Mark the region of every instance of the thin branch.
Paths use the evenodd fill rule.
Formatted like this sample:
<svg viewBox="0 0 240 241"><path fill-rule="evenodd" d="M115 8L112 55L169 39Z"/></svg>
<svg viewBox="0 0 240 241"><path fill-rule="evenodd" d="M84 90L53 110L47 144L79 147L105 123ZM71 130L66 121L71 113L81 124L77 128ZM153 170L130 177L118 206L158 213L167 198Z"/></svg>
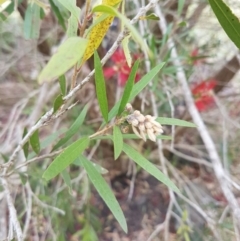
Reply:
<svg viewBox="0 0 240 241"><path fill-rule="evenodd" d="M27 233L29 228L31 218L32 210L32 200L31 189L29 183L26 184L27 197L27 201L26 214L26 218L25 225L23 231L23 238L25 239L27 237Z"/></svg>
<svg viewBox="0 0 240 241"><path fill-rule="evenodd" d="M171 112L171 118L175 118L174 117L175 110L174 105L171 98L170 93L167 89L166 87L165 90L165 91L167 95L167 97L169 104ZM175 148L174 147L174 143L175 131L175 125L172 125L171 128L171 134L172 138L171 143L171 149Z"/></svg>
<svg viewBox="0 0 240 241"><path fill-rule="evenodd" d="M16 167L13 169L15 170L13 170L5 175L5 176L9 176L13 174L16 170L22 168L24 166L26 166L33 162L34 162L44 159L53 157L59 154L64 150L62 149L48 154L47 154L33 158L27 161L22 163Z"/></svg>
<svg viewBox="0 0 240 241"><path fill-rule="evenodd" d="M4 189L5 195L7 202L8 207L10 216L10 222L12 225L16 233L17 239L18 241L22 241L23 239L23 235L21 227L17 217L17 213L15 208L14 205L10 192L7 181L5 178L1 178L2 185Z"/></svg>
<svg viewBox="0 0 240 241"><path fill-rule="evenodd" d="M213 168L213 166L210 162L206 161L203 159L193 157L185 154L176 150L171 148L172 147L166 146L163 147L163 148L168 150L178 156L187 160L191 162L198 163L199 165L203 165L207 166L211 168Z"/></svg>
<svg viewBox="0 0 240 241"><path fill-rule="evenodd" d="M147 240L148 241L150 241L154 239L158 234L159 233L164 229L164 223L162 223L158 225L157 226L154 231Z"/></svg>
<svg viewBox="0 0 240 241"><path fill-rule="evenodd" d="M223 222L227 215L230 209L229 205L227 205L222 213L220 218L218 222L220 224Z"/></svg>
<svg viewBox="0 0 240 241"><path fill-rule="evenodd" d="M137 172L136 164L133 162L131 162L130 166L132 166L132 176L130 184L128 196L127 200L130 201L132 199L134 191L135 183Z"/></svg>
<svg viewBox="0 0 240 241"><path fill-rule="evenodd" d="M33 197L37 204L43 207L44 208L50 209L57 213L62 214L60 215L65 215L65 211L63 211L63 210L53 206L47 204L43 202L34 194L32 190L31 189L31 193Z"/></svg>

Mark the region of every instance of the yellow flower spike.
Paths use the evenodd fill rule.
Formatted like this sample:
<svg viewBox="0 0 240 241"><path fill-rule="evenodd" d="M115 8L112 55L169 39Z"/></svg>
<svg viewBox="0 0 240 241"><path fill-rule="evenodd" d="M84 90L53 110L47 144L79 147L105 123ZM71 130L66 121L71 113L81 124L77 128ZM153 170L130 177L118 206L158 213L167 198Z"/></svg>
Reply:
<svg viewBox="0 0 240 241"><path fill-rule="evenodd" d="M93 54L96 49L98 48L107 32L114 18L114 16L110 16L108 17L95 26L94 26L87 37L88 40L88 44L82 59L82 63L89 59ZM102 4L110 6L114 6L122 1L123 0L103 0L102 3ZM103 13L98 13L96 16L95 20L97 20L102 14Z"/></svg>

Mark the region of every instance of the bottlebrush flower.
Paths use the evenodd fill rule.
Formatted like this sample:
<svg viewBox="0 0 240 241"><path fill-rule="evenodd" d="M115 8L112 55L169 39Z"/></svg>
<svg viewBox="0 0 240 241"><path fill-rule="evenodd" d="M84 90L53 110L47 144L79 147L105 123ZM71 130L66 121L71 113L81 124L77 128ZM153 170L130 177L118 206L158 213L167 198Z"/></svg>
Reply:
<svg viewBox="0 0 240 241"><path fill-rule="evenodd" d="M211 80L204 81L197 85L192 89L192 93L194 97L196 106L199 111L202 112L207 110L213 106L215 102L213 97L212 92L217 83L217 81L213 79L209 79Z"/></svg>
<svg viewBox="0 0 240 241"><path fill-rule="evenodd" d="M112 56L110 59L111 59L114 64L113 66L104 68L103 71L105 78L109 78L115 76L113 75L117 75L117 77L118 85L122 87L123 86L126 84L128 78L131 71L131 69L128 65L123 51L122 49L118 49ZM135 78L135 82L139 81L140 77L141 76L137 73ZM136 55L132 57L135 59L133 60L135 60L140 56Z"/></svg>

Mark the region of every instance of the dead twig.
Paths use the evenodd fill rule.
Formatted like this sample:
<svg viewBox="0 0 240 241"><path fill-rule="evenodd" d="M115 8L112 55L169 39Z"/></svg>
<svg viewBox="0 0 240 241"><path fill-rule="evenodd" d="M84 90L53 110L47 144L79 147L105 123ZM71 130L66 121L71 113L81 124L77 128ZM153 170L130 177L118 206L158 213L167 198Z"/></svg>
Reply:
<svg viewBox="0 0 240 241"><path fill-rule="evenodd" d="M1 182L4 189L5 195L7 201L7 205L9 210L10 218L9 222L11 227L13 227L14 231L15 231L16 235L18 241L22 241L23 239L23 235L21 227L17 217L17 214L16 209L13 202L9 188L7 180L5 178L1 178Z"/></svg>

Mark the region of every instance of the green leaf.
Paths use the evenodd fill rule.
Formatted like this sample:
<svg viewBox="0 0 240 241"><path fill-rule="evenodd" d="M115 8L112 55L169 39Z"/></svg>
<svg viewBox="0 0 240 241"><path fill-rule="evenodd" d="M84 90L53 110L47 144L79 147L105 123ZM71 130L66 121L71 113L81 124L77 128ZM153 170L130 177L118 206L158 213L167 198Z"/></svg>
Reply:
<svg viewBox="0 0 240 241"><path fill-rule="evenodd" d="M58 2L60 2L64 7L70 11L73 16L77 19L79 19L81 11L80 8L79 9L76 5L76 0L58 0Z"/></svg>
<svg viewBox="0 0 240 241"><path fill-rule="evenodd" d="M150 162L137 151L135 149L128 145L124 143L123 146L123 150L129 158L130 158L145 170L150 174L170 188L174 191L178 193L180 192L179 190L173 182L157 168Z"/></svg>
<svg viewBox="0 0 240 241"><path fill-rule="evenodd" d="M6 20L8 16L12 14L14 11L14 3L12 0L11 3L3 10L1 10L0 15L0 20L1 18L4 22Z"/></svg>
<svg viewBox="0 0 240 241"><path fill-rule="evenodd" d="M56 139L58 139L60 135L64 133L67 130L64 128L62 128L58 130L52 134L47 136L42 142L41 140L41 148L44 149L50 146L52 146L52 143L56 141Z"/></svg>
<svg viewBox="0 0 240 241"><path fill-rule="evenodd" d="M149 20L154 20L158 21L161 19L154 13L152 13L148 15L143 18Z"/></svg>
<svg viewBox="0 0 240 241"><path fill-rule="evenodd" d="M178 0L178 15L180 16L182 13L185 2L185 0Z"/></svg>
<svg viewBox="0 0 240 241"><path fill-rule="evenodd" d="M173 118L159 117L155 120L158 122L163 125L173 125L177 126L190 127L198 127L195 124L187 121Z"/></svg>
<svg viewBox="0 0 240 241"><path fill-rule="evenodd" d="M146 50L148 52L149 56L152 56L151 50L148 47L143 38L139 33L134 26L130 24L130 20L122 14L115 8L107 5L97 5L97 6L93 8L92 12L100 12L107 13L114 16L117 16L129 30L130 31L132 36L136 42L140 45L141 48Z"/></svg>
<svg viewBox="0 0 240 241"><path fill-rule="evenodd" d="M6 154L0 153L5 163L8 162L9 158L5 155Z"/></svg>
<svg viewBox="0 0 240 241"><path fill-rule="evenodd" d="M19 173L19 175L22 185L25 185L27 183L28 179L28 178L27 174L21 173Z"/></svg>
<svg viewBox="0 0 240 241"><path fill-rule="evenodd" d="M165 33L162 38L160 49L162 49L165 45L167 43L168 39L172 32L173 25L171 22L167 27L167 31ZM171 50L169 50L169 53L165 56L171 55L170 54ZM174 68L176 69L175 65ZM169 56L169 57L167 59L171 57Z"/></svg>
<svg viewBox="0 0 240 241"><path fill-rule="evenodd" d="M108 122L108 104L106 91L105 80L103 74L103 72L101 62L99 57L96 51L95 50L94 57L95 76L95 78L96 92L100 108L102 115L106 122Z"/></svg>
<svg viewBox="0 0 240 241"><path fill-rule="evenodd" d="M61 13L58 7L58 5L57 7L53 0L49 0L49 2L51 6L51 8L53 12L57 18L59 23L62 27L65 31L66 29L64 18L63 18Z"/></svg>
<svg viewBox="0 0 240 241"><path fill-rule="evenodd" d="M61 175L64 181L67 186L70 193L72 192L72 185L70 176L66 169L64 169L61 173Z"/></svg>
<svg viewBox="0 0 240 241"><path fill-rule="evenodd" d="M61 146L63 145L72 137L78 132L81 125L82 125L87 113L88 107L88 105L86 105L81 112L78 117L65 134L64 138L58 141L58 143L54 146L52 151L56 150L57 149Z"/></svg>
<svg viewBox="0 0 240 241"><path fill-rule="evenodd" d="M127 63L130 68L132 65L132 58L130 53L129 46L128 47L130 36L128 36L124 38L122 42L122 47Z"/></svg>
<svg viewBox="0 0 240 241"><path fill-rule="evenodd" d="M76 19L74 15L73 16L72 14L68 20L67 36L70 37L72 37L77 36L78 24L78 19Z"/></svg>
<svg viewBox="0 0 240 241"><path fill-rule="evenodd" d="M138 68L139 64L139 60L137 60L132 68L126 84L124 91L119 108L118 113L119 116L124 110L131 94L134 84L136 75Z"/></svg>
<svg viewBox="0 0 240 241"><path fill-rule="evenodd" d="M85 137L78 140L67 147L60 155L56 157L43 174L43 176L42 177L48 181L56 176L60 173L66 168L87 148L89 144L89 138L87 137Z"/></svg>
<svg viewBox="0 0 240 241"><path fill-rule="evenodd" d="M44 82L49 82L54 80L65 73L68 70L77 63L78 60L83 56L85 49L87 45L87 40L84 39L79 37L71 37L66 40L59 48L57 52L52 56L50 60L41 72L38 78L38 81L40 84Z"/></svg>
<svg viewBox="0 0 240 241"><path fill-rule="evenodd" d="M158 73L164 65L166 63L160 63L160 64L156 66L145 75L142 77L140 81L135 84L132 90L129 100L129 102L133 100L149 83ZM111 110L109 113L108 119L110 120L115 116L116 116L120 105L120 101L115 104L115 105Z"/></svg>
<svg viewBox="0 0 240 241"><path fill-rule="evenodd" d="M43 9L43 7L42 9L40 5L40 18L41 20L44 19L45 15L45 13ZM37 3L36 2L36 4L37 4ZM39 4L38 3L38 5L39 5Z"/></svg>
<svg viewBox="0 0 240 241"><path fill-rule="evenodd" d="M149 83L149 82L153 80L153 79L158 73L161 70L165 63L160 63L151 70L144 76L143 77L140 81L135 84L132 91L130 96L130 100L129 101L133 100Z"/></svg>
<svg viewBox="0 0 240 241"><path fill-rule="evenodd" d="M53 110L54 108L53 113L54 113L62 106L63 102L62 94L61 94L57 96L54 102L54 103Z"/></svg>
<svg viewBox="0 0 240 241"><path fill-rule="evenodd" d="M61 75L59 78L59 82L62 95L65 96L66 94L66 82L65 75Z"/></svg>
<svg viewBox="0 0 240 241"><path fill-rule="evenodd" d="M118 158L122 151L123 145L123 138L120 128L118 126L114 126L113 129L113 136L114 152L114 159L116 160Z"/></svg>
<svg viewBox="0 0 240 241"><path fill-rule="evenodd" d="M40 150L40 144L38 130L36 130L30 138L30 143L33 150L36 154L39 154Z"/></svg>
<svg viewBox="0 0 240 241"><path fill-rule="evenodd" d="M186 21L182 21L179 23L178 24L179 27L183 27L187 26L187 22Z"/></svg>
<svg viewBox="0 0 240 241"><path fill-rule="evenodd" d="M93 162L92 163L92 164L97 171L101 174L107 174L108 172L109 171L98 164ZM81 156L83 155L80 155L79 158L78 158L72 163L75 165L83 167L81 160L81 158L85 158Z"/></svg>
<svg viewBox="0 0 240 241"><path fill-rule="evenodd" d="M221 0L209 0L210 5L218 20L224 30L230 39L233 41L236 46L240 49L240 22L237 16L235 16L229 7Z"/></svg>
<svg viewBox="0 0 240 241"><path fill-rule="evenodd" d="M29 142L26 142L23 147L24 155L26 159L27 159L29 151ZM23 136L23 139L26 135L27 133L27 129L25 126L24 130L22 138Z"/></svg>
<svg viewBox="0 0 240 241"><path fill-rule="evenodd" d="M40 24L40 7L36 4L32 3L34 4L28 4L28 6L25 14L24 23L24 35L25 39L37 39L39 38Z"/></svg>
<svg viewBox="0 0 240 241"><path fill-rule="evenodd" d="M126 220L120 206L112 192L110 188L102 176L98 173L94 167L91 162L84 157L82 155L81 160L81 161L92 183L102 198L113 214L116 219L119 223L123 230L127 233L127 227Z"/></svg>

